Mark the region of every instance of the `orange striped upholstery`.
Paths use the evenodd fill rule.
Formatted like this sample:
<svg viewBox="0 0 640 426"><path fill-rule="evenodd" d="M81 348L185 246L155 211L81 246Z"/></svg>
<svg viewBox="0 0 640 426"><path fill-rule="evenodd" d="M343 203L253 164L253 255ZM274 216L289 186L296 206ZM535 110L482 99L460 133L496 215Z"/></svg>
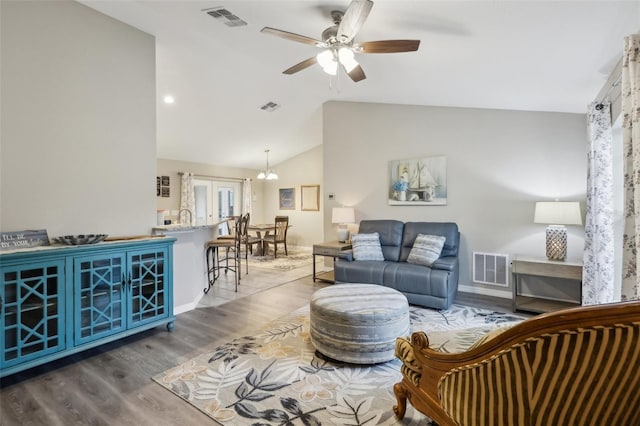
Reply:
<svg viewBox="0 0 640 426"><path fill-rule="evenodd" d="M465 426L501 425L505 426L524 425L580 426L585 425L640 425L640 322L600 327L580 328L529 338L477 363L454 369L443 375L438 386L442 408L455 423Z"/></svg>
<svg viewBox="0 0 640 426"><path fill-rule="evenodd" d="M403 376L408 378L415 386L419 385L422 369L421 365L416 360L413 347L408 339L404 337L399 337L396 339L395 352L395 356L402 361L401 372Z"/></svg>

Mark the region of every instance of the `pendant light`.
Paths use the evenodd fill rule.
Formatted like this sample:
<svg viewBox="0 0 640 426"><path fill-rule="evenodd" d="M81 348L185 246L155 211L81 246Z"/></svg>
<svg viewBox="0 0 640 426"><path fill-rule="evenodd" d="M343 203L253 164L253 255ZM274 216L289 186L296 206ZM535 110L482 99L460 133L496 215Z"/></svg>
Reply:
<svg viewBox="0 0 640 426"><path fill-rule="evenodd" d="M277 180L278 176L272 168L270 171L269 167L268 154L270 150L266 149L265 151L266 155L266 167L263 171L262 169L257 176L257 179L263 180Z"/></svg>

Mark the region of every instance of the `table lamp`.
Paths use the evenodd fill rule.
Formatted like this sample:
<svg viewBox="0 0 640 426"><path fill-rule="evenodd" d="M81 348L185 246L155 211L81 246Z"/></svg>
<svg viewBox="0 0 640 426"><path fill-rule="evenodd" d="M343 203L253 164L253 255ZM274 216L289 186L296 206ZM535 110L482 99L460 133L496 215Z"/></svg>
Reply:
<svg viewBox="0 0 640 426"><path fill-rule="evenodd" d="M347 224L355 222L355 216L354 209L350 207L334 207L332 210L332 223L338 224L337 235L339 242L345 242L349 237L349 232Z"/></svg>
<svg viewBox="0 0 640 426"><path fill-rule="evenodd" d="M556 201L552 202L536 202L534 217L534 223L548 224L546 231L546 255L549 260L565 260L567 249L567 230L565 225L582 225L582 219L579 202L563 202Z"/></svg>

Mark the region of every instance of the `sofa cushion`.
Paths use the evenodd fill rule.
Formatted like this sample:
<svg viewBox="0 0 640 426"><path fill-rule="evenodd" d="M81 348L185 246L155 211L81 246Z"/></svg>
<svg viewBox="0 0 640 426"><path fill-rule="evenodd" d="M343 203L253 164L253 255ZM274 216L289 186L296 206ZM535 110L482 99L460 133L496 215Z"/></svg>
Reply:
<svg viewBox="0 0 640 426"><path fill-rule="evenodd" d="M384 258L380 243L379 233L375 232L368 235L364 233L352 235L351 241L354 259L357 261L367 260L376 261L382 261Z"/></svg>
<svg viewBox="0 0 640 426"><path fill-rule="evenodd" d="M435 261L439 258L446 238L442 236L427 235L423 234L418 234L406 262L431 267Z"/></svg>
<svg viewBox="0 0 640 426"><path fill-rule="evenodd" d="M399 262L403 235L404 223L396 220L362 220L359 225L359 233L369 233L378 232L380 236L380 242L383 254L385 260Z"/></svg>
<svg viewBox="0 0 640 426"><path fill-rule="evenodd" d="M361 283L382 284L384 271L390 262L382 261L350 261L339 259L336 260L334 271L336 283L337 282L347 283L345 282Z"/></svg>
<svg viewBox="0 0 640 426"><path fill-rule="evenodd" d="M405 225L402 240L402 246L399 258L400 262L406 262L416 238L420 234L442 236L446 238L442 251L441 256L458 256L459 240L459 231L456 223L422 222L407 222Z"/></svg>

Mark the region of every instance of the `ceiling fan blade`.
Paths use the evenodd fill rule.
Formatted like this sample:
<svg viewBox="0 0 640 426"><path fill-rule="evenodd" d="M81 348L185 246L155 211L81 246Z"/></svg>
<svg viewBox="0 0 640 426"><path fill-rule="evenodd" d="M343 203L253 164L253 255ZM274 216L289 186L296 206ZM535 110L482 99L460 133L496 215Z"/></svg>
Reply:
<svg viewBox="0 0 640 426"><path fill-rule="evenodd" d="M355 66L350 72L346 72L352 80L357 83L358 82L365 79L366 77L365 73L360 65ZM343 68L344 70L344 66L343 64Z"/></svg>
<svg viewBox="0 0 640 426"><path fill-rule="evenodd" d="M338 28L337 35L338 40L343 43L347 43L352 40L362 27L367 18L370 11L373 6L373 2L370 0L352 0L343 17Z"/></svg>
<svg viewBox="0 0 640 426"><path fill-rule="evenodd" d="M295 65L282 72L284 73L282 74L286 74L290 75L296 73L305 69L317 63L317 59L314 55L313 57L307 59Z"/></svg>
<svg viewBox="0 0 640 426"><path fill-rule="evenodd" d="M384 40L380 41L373 41L357 43L352 46L354 50L359 53L393 53L417 51L420 44L420 40Z"/></svg>
<svg viewBox="0 0 640 426"><path fill-rule="evenodd" d="M269 27L265 27L260 31L263 33L274 35L285 39L301 43L312 45L319 47L326 47L326 43L322 42L322 41L305 36L273 28Z"/></svg>

